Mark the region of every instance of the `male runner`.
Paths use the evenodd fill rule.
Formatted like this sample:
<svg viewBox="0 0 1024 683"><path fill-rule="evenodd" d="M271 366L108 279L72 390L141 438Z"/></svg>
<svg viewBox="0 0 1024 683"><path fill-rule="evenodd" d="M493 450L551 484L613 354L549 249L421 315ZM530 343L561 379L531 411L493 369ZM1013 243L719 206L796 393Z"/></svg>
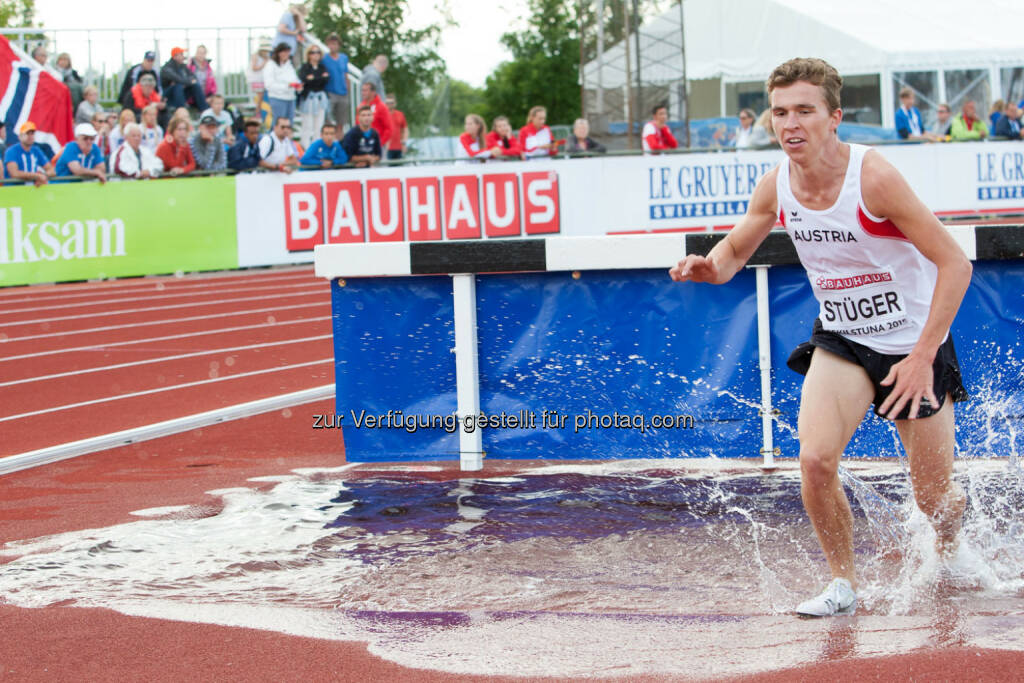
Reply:
<svg viewBox="0 0 1024 683"><path fill-rule="evenodd" d="M798 614L816 616L853 613L856 606L851 510L837 474L841 454L872 402L878 415L893 420L908 455L915 500L937 531L937 550L946 557L955 551L965 499L953 478L954 424L952 402L967 399L949 330L970 280L972 267L963 252L896 169L878 153L862 146L841 143L836 132L842 117L839 94L843 82L836 70L821 59L790 59L775 69L767 82L774 131L788 157L758 182L745 216L706 257L690 254L669 271L673 280L724 284L738 272L780 218L809 276L820 310L810 341L799 346L787 363L805 376L798 422L803 500L834 578L822 594L797 606Z"/></svg>

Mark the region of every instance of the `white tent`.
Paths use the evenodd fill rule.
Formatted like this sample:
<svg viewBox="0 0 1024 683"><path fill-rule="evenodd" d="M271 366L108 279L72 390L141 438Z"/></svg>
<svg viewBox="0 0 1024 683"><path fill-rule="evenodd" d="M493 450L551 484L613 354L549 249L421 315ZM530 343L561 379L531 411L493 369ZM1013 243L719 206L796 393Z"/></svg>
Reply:
<svg viewBox="0 0 1024 683"><path fill-rule="evenodd" d="M989 0L972 3L956 0L684 0L687 79L720 79L724 93L725 83L763 81L775 66L798 55L823 57L844 75L879 74L883 113L894 108L890 84L894 73L933 71L938 74L936 91L924 97L947 99L942 70L969 69L986 71L990 90L999 97L1007 85L1000 82L1006 68L1024 67L1024 4L1016 0ZM670 83L681 79L682 59L679 37L680 12L678 3L640 26L641 77L644 83ZM603 57L584 65L584 88L617 88L626 86L625 48L621 42L606 50ZM635 35L629 37L635 85Z"/></svg>

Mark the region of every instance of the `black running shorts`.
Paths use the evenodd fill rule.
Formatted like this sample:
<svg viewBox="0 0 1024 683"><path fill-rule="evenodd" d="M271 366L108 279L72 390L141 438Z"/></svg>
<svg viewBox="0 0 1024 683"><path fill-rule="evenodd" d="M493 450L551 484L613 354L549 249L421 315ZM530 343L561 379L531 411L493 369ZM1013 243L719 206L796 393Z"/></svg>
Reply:
<svg viewBox="0 0 1024 683"><path fill-rule="evenodd" d="M894 387L879 384L887 376L892 366L905 358L907 354L888 355L880 353L831 331L824 330L821 321L816 319L810 341L802 343L792 352L787 361L787 365L796 372L806 375L809 368L814 348L819 347L864 368L875 389L873 401L875 413L885 418L878 410ZM955 402L966 401L969 396L962 382L961 373L951 334L937 351L933 365L933 390L940 405L935 406L920 404L917 417L927 417L937 412L943 406L947 393ZM907 419L913 402L908 401L896 419Z"/></svg>

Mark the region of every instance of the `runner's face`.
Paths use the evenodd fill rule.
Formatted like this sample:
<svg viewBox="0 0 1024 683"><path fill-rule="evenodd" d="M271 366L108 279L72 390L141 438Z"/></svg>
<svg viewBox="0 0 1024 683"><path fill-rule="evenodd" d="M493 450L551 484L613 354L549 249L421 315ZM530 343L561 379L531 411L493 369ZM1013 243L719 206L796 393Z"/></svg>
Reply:
<svg viewBox="0 0 1024 683"><path fill-rule="evenodd" d="M788 86L776 88L771 92L772 120L773 130L783 149L791 158L800 159L817 152L834 135L842 117L841 109L830 113L820 87L803 81Z"/></svg>

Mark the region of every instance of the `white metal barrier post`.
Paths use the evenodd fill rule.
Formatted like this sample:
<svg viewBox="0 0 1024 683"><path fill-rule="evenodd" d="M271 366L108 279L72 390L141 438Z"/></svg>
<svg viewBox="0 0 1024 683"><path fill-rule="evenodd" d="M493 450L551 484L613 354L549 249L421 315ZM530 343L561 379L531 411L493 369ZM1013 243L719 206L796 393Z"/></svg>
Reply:
<svg viewBox="0 0 1024 683"><path fill-rule="evenodd" d="M470 431L466 430L466 419L480 414L480 402L477 331L477 317L474 274L452 274L453 286L455 339L457 402L457 411L460 428L459 440L461 469L465 471L477 471L483 469L482 433L477 425Z"/></svg>
<svg viewBox="0 0 1024 683"><path fill-rule="evenodd" d="M768 266L755 266L756 282L758 337L759 363L761 386L762 447L763 468L774 468L774 458L776 454L773 442L773 421L774 417L771 394L771 362L769 309Z"/></svg>

